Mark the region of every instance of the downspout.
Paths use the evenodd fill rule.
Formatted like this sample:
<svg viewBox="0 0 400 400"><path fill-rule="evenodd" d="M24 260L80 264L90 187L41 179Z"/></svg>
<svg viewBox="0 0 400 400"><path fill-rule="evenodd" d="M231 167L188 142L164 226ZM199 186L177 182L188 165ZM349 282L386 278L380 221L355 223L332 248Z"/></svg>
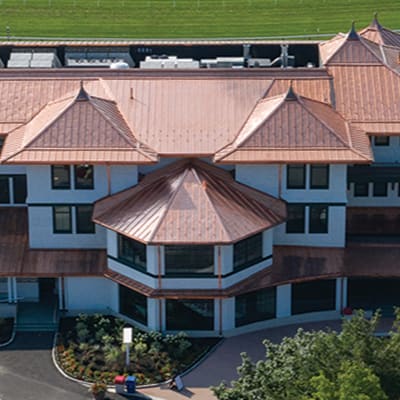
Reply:
<svg viewBox="0 0 400 400"><path fill-rule="evenodd" d="M111 195L111 173L110 166L107 162L106 166L107 180L107 189L108 195Z"/></svg>

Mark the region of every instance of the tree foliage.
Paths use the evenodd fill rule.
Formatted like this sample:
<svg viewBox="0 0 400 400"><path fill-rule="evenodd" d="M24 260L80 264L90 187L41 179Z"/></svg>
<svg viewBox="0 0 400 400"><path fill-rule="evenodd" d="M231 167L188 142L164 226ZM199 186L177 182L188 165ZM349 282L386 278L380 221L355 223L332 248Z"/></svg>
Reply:
<svg viewBox="0 0 400 400"><path fill-rule="evenodd" d="M242 354L242 364L238 369L239 378L230 385L223 383L212 389L219 400L387 400L398 400L400 396L400 309L395 309L396 317L388 337L380 337L376 335L380 315L376 312L371 319L365 318L361 310L352 319L343 321L341 332L327 331L315 331L309 332L299 329L294 337L286 337L277 345L268 340L263 341L266 353L264 360L253 363L245 353Z"/></svg>

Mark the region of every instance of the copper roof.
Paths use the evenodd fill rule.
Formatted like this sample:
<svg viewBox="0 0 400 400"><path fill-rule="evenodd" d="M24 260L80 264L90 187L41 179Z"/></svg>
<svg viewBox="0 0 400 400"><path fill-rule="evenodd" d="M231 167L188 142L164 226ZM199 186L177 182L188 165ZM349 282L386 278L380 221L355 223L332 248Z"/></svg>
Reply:
<svg viewBox="0 0 400 400"><path fill-rule="evenodd" d="M259 101L239 133L233 142L218 152L215 156L216 162L233 163L242 163L256 162L260 163L299 162L340 162L370 162L372 157L367 136L362 132L349 125L343 118L328 105L314 100L298 96L290 86L284 95L265 98Z"/></svg>
<svg viewBox="0 0 400 400"><path fill-rule="evenodd" d="M96 202L93 215L94 222L139 241L151 244L204 244L231 243L270 228L284 221L286 214L284 202L236 182L228 172L199 160L181 160L147 175L139 184L132 188Z"/></svg>
<svg viewBox="0 0 400 400"><path fill-rule="evenodd" d="M400 34L384 27L379 23L376 13L374 18L370 25L359 32L359 35L364 38L376 43L380 45L386 45L400 47Z"/></svg>
<svg viewBox="0 0 400 400"><path fill-rule="evenodd" d="M353 26L347 35L340 34L328 41L320 43L320 56L323 65L360 64L381 64L383 60L379 45L363 38L358 35Z"/></svg>
<svg viewBox="0 0 400 400"><path fill-rule="evenodd" d="M93 97L88 94L82 85L77 94L49 103L27 124L17 129L8 136L3 149L1 161L9 163L34 163L81 162L146 163L157 161L157 155L146 146L138 142L129 128L114 101L97 97Z"/></svg>
<svg viewBox="0 0 400 400"><path fill-rule="evenodd" d="M12 208L0 207L0 276L34 277L83 276L102 276L106 267L106 250L72 250L66 249L60 250L46 249L34 250L28 248L28 235L27 212L26 208Z"/></svg>

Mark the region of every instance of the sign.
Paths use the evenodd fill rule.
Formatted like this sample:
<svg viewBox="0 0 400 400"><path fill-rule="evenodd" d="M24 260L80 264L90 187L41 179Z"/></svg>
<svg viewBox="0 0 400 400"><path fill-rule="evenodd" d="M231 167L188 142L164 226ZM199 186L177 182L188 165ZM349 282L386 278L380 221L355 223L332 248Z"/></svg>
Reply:
<svg viewBox="0 0 400 400"><path fill-rule="evenodd" d="M132 342L132 328L123 328L123 344L131 344Z"/></svg>

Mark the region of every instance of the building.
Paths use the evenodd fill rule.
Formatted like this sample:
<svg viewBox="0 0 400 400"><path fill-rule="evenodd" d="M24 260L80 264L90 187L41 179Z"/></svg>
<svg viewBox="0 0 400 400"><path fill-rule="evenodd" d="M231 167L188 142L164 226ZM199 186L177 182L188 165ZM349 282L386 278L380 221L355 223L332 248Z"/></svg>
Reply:
<svg viewBox="0 0 400 400"><path fill-rule="evenodd" d="M307 67L298 66L284 45L277 69L273 60L264 68L186 69L12 68L0 69L0 133L2 141L0 176L0 296L4 309L16 303L52 301L59 309L74 315L82 311L116 313L144 328L166 331L185 330L194 335L229 335L289 321L336 318L345 307L372 309L380 307L388 314L394 304L400 304L400 120L400 35L381 26L375 18L371 25L357 34L354 28L325 42L308 45L309 55L316 49L320 59ZM12 51L9 43L0 44L0 55L5 66ZM38 43L25 43L14 46L37 47ZM265 44L274 50L279 44Z"/></svg>

